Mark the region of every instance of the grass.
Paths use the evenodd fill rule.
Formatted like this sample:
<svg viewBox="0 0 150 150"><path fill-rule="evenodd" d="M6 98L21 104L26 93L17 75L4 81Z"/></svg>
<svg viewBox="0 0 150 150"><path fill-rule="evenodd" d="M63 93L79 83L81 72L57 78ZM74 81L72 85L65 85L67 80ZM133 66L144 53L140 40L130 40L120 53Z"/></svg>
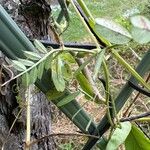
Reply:
<svg viewBox="0 0 150 150"><path fill-rule="evenodd" d="M146 4L148 0L126 0L88 0L83 1L86 3L89 9L95 18L102 17L106 17L114 19L118 19L126 15L131 14L135 14L141 12ZM71 6L70 9L70 13L71 21L70 21L68 29L63 33L63 37L64 41L80 41L80 42L84 40L84 41L89 40L89 36L88 34L81 23L78 17L72 8ZM54 15L58 14L60 8L56 9L55 10Z"/></svg>

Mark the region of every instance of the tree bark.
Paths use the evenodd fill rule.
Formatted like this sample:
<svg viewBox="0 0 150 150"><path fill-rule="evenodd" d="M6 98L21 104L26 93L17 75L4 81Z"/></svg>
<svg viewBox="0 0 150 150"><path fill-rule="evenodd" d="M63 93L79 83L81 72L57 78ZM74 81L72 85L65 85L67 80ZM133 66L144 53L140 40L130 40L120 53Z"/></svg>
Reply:
<svg viewBox="0 0 150 150"><path fill-rule="evenodd" d="M12 124L21 108L21 106L17 102L17 98L16 100L17 93L15 93L13 89L16 84L16 81L13 81L3 89L0 90L0 145L0 149L3 147L4 150L20 150L24 149L25 145L26 127L26 110L25 105L21 115L17 120L10 133L9 132ZM0 3L6 10L11 16L26 35L31 38L48 39L48 30L49 16L51 12L50 5L46 0L21 0L22 4L19 5L19 0L0 0ZM50 103L46 99L44 95L40 92L32 95L31 104L31 140L35 140L40 138L51 133L51 118ZM30 149L35 150L52 150L56 149L55 144L52 138L48 138L44 140L37 143L33 145ZM7 70L3 67L3 63L5 63L5 59L1 58L0 65L0 83L4 82L10 78L10 75Z"/></svg>

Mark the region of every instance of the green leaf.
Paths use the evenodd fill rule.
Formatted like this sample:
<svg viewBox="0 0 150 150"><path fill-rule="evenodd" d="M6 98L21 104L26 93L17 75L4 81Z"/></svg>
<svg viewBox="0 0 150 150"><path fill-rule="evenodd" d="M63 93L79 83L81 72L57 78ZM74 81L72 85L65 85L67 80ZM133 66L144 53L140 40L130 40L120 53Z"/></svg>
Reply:
<svg viewBox="0 0 150 150"><path fill-rule="evenodd" d="M121 128L116 128L111 137L109 141L108 142L107 147L106 145L106 150L116 150L123 142L124 144L124 142L129 134L131 130L131 123L129 122L125 122L121 123Z"/></svg>
<svg viewBox="0 0 150 150"><path fill-rule="evenodd" d="M135 27L149 31L150 31L150 22L146 17L138 15L139 16L135 16L131 17L131 22L134 27Z"/></svg>
<svg viewBox="0 0 150 150"><path fill-rule="evenodd" d="M147 30L135 27L133 27L131 31L131 33L133 37L133 39L137 42L141 44L148 43L150 40L150 31L147 31Z"/></svg>
<svg viewBox="0 0 150 150"><path fill-rule="evenodd" d="M133 27L131 32L133 37L135 41L141 44L148 43L150 40L150 21L148 19L143 16L138 15L138 16L131 17L131 22L134 27Z"/></svg>
<svg viewBox="0 0 150 150"><path fill-rule="evenodd" d="M79 91L74 93L73 93L69 95L64 98L59 102L57 104L58 107L61 107L67 104L76 98L80 93Z"/></svg>
<svg viewBox="0 0 150 150"><path fill-rule="evenodd" d="M27 69L24 64L23 65L20 61L14 60L12 60L12 64L15 69L19 71L25 71Z"/></svg>
<svg viewBox="0 0 150 150"><path fill-rule="evenodd" d="M76 62L73 56L69 53L63 53L59 56L66 62L71 63L76 63Z"/></svg>
<svg viewBox="0 0 150 150"><path fill-rule="evenodd" d="M34 52L26 51L24 51L24 55L29 59L34 60L40 60L41 58L42 57L38 54Z"/></svg>
<svg viewBox="0 0 150 150"><path fill-rule="evenodd" d="M29 72L30 80L30 84L34 84L36 82L38 74L38 71L36 67L35 67Z"/></svg>
<svg viewBox="0 0 150 150"><path fill-rule="evenodd" d="M32 61L25 59L20 59L20 58L17 60L26 66L33 66L35 63Z"/></svg>
<svg viewBox="0 0 150 150"><path fill-rule="evenodd" d="M72 71L70 67L67 63L64 63L63 67L62 68L62 74L64 79L68 81L72 78Z"/></svg>
<svg viewBox="0 0 150 150"><path fill-rule="evenodd" d="M58 59L54 61L51 63L52 75L52 79L55 86L57 90L61 92L64 91L65 87L65 82L62 75L62 62L58 56L59 60Z"/></svg>
<svg viewBox="0 0 150 150"><path fill-rule="evenodd" d="M61 57L58 56L57 63L57 67L56 65L57 69L57 77L59 82L63 88L64 91L65 88L65 81L63 77L63 73L62 70L64 66L64 64L61 58Z"/></svg>
<svg viewBox="0 0 150 150"><path fill-rule="evenodd" d="M39 40L35 39L34 42L34 44L38 51L42 53L47 53L47 49L45 47Z"/></svg>
<svg viewBox="0 0 150 150"><path fill-rule="evenodd" d="M45 63L45 69L47 70L51 68L51 63L53 60L53 55L50 55L50 56L46 58Z"/></svg>
<svg viewBox="0 0 150 150"><path fill-rule="evenodd" d="M95 20L96 24L95 25L95 29L96 33L103 37L112 43L117 44L123 44L128 43L131 39L132 38L130 34L127 29L126 29L119 24L116 23L111 20L109 20L105 18L98 18L96 19Z"/></svg>
<svg viewBox="0 0 150 150"><path fill-rule="evenodd" d="M79 73L90 63L91 63L92 59L96 56L94 55L93 55L87 59L84 63L83 62L81 66L80 64L80 67L74 72L74 76L75 76Z"/></svg>
<svg viewBox="0 0 150 150"><path fill-rule="evenodd" d="M132 127L131 131L126 140L125 143L126 150L149 150L150 148L150 139L149 139L145 136L141 130L134 125L132 125Z"/></svg>
<svg viewBox="0 0 150 150"><path fill-rule="evenodd" d="M76 76L77 81L78 81L80 86L82 89L84 91L92 97L94 96L94 93L92 88L90 84L86 78L82 73L78 73ZM89 99L90 97L85 96Z"/></svg>
<svg viewBox="0 0 150 150"><path fill-rule="evenodd" d="M44 71L44 68L45 62L41 62L38 67L38 79L41 79Z"/></svg>
<svg viewBox="0 0 150 150"><path fill-rule="evenodd" d="M27 73L26 73L22 75L22 84L26 87L28 87L30 83L30 75Z"/></svg>
<svg viewBox="0 0 150 150"><path fill-rule="evenodd" d="M102 50L98 53L96 63L94 69L94 73L93 77L94 81L97 79L98 73L101 67L102 62L104 58L105 52L105 50Z"/></svg>

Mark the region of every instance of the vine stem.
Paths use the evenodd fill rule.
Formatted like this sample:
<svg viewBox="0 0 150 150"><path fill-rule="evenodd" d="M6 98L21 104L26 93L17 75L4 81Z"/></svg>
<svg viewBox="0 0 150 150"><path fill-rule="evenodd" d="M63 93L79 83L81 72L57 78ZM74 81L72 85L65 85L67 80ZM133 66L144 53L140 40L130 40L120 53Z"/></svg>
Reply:
<svg viewBox="0 0 150 150"><path fill-rule="evenodd" d="M88 26L85 22L83 18L76 7L73 1L74 0L70 0L70 1L76 12L83 24L86 29L90 35L93 41L96 45L97 48L100 49L99 42L98 44L97 40L93 34L90 30ZM92 16L92 18L93 18L93 17Z"/></svg>
<svg viewBox="0 0 150 150"><path fill-rule="evenodd" d="M97 48L96 51L97 49L97 54L100 50L101 51L100 45L99 44L96 38L89 28L87 24L86 23L78 10L75 5L73 1L74 0L70 0L71 3L76 12L83 24L85 28L90 35L90 36L95 44ZM97 95L100 100L102 100L100 99L104 100L100 93L99 92L96 86L95 85L95 84L92 78L88 69L86 69L86 75L88 79L92 86L93 90L94 90L96 95ZM85 8L86 6L83 1L80 1L80 3L83 7L83 9L84 7L87 14L92 20L93 22L94 20L94 19L90 13L87 8Z"/></svg>
<svg viewBox="0 0 150 150"><path fill-rule="evenodd" d="M46 135L42 137L41 138L30 142L29 146L31 146L41 141L50 137L59 136L77 136L90 137L98 139L100 138L97 136L92 135L88 134L76 133L51 133L53 134Z"/></svg>
<svg viewBox="0 0 150 150"><path fill-rule="evenodd" d="M128 115L131 108L138 99L138 97L139 97L141 93L139 91L135 97L126 110L123 114L124 118L125 117ZM147 83L150 79L150 72L147 77L145 82Z"/></svg>
<svg viewBox="0 0 150 150"><path fill-rule="evenodd" d="M110 98L109 93L110 93L109 82L109 71L108 71L106 63L103 61L103 66L105 77L107 82L106 83L106 88L105 93L106 97L107 111L107 116L111 126L113 127L114 125L113 120L111 116L110 107L109 109L110 105L109 107ZM112 101L113 110L116 110L115 109L115 106L113 100ZM114 112L115 116L116 115L115 111Z"/></svg>
<svg viewBox="0 0 150 150"><path fill-rule="evenodd" d="M133 76L145 87L150 91L150 85L146 83L144 79L129 65L119 54L117 54L119 53L114 50L111 51L111 52L116 59L117 59L119 63L123 65L132 75Z"/></svg>
<svg viewBox="0 0 150 150"><path fill-rule="evenodd" d="M27 100L26 98L27 104L27 115L26 120L27 118L26 125L26 144L25 147L26 145L25 150L29 150L30 148L29 143L30 145L30 141L31 129L31 110L30 105L31 91L31 86L28 87L26 93L27 91Z"/></svg>
<svg viewBox="0 0 150 150"><path fill-rule="evenodd" d="M68 48L64 47L63 51L61 47L61 49L54 49L52 50L48 53L36 63L32 66L27 69L19 74L11 78L11 79L0 85L0 87L3 87L4 86L13 80L17 78L30 71L35 67L45 60L51 55L54 53L59 52L70 51L85 52L95 54L95 50L93 49L94 50L89 50L74 48Z"/></svg>
<svg viewBox="0 0 150 150"><path fill-rule="evenodd" d="M98 52L101 50L101 49L98 42L96 38L91 31L81 15L75 5L73 1L74 0L70 0L72 5L74 8L76 12L83 24L87 31L90 35L97 48ZM107 90L109 90L109 72L107 66L105 62L105 60L103 60L102 63L104 69L105 77L106 75ZM94 21L94 19L90 12L82 0L78 1L80 2L80 5L82 5L82 9L84 9L84 10L88 16L89 17ZM107 113L108 115L108 119L111 125L113 126L113 122L110 114L109 108L109 104L106 106L108 106L107 110L108 109ZM94 86L92 85L96 85L95 84L92 79L91 77L90 79L90 83L91 83L94 90L95 91L97 91L99 93L97 90L99 90ZM106 97L108 102L106 103L110 103L109 102L109 91L104 92L106 93ZM113 107L114 109L114 113L116 109L115 110L115 106Z"/></svg>

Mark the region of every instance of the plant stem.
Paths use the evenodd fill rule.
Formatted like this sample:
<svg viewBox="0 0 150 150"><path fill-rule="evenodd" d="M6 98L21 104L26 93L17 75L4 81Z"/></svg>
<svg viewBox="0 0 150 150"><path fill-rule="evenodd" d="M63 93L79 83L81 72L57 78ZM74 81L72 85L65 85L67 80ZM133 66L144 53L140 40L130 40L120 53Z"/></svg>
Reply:
<svg viewBox="0 0 150 150"><path fill-rule="evenodd" d="M58 52L69 51L70 51L85 52L95 54L95 50L89 50L74 48L66 48L66 46L63 50L61 49L56 49L52 50L48 53L36 63L32 66L27 69L19 74L15 76L1 85L0 86L1 87L5 86L7 84L13 80L19 77L33 69L33 68L37 66L42 62L48 58L48 57L54 53Z"/></svg>
<svg viewBox="0 0 150 150"><path fill-rule="evenodd" d="M91 31L88 26L79 12L74 3L73 0L70 0L72 5L74 8L76 12L83 24L87 31L90 35L93 41L96 45L97 48L100 49L100 47L97 41L97 40ZM91 15L90 14L90 16L91 16ZM92 18L93 18L93 17L92 16Z"/></svg>
<svg viewBox="0 0 150 150"><path fill-rule="evenodd" d="M85 4L83 0L77 0L78 2L85 14L88 18L90 20L94 23L95 23L95 20L90 12Z"/></svg>
<svg viewBox="0 0 150 150"><path fill-rule="evenodd" d="M50 137L59 136L77 136L90 137L98 139L100 138L97 136L92 135L88 134L76 133L54 133L52 134L46 135L40 138L40 139L35 140L31 142L30 142L29 146L33 146L32 145L37 143L41 141Z"/></svg>
<svg viewBox="0 0 150 150"><path fill-rule="evenodd" d="M131 108L136 101L137 101L139 96L140 96L140 92L139 91L135 97L126 110L123 114L123 117L126 117L129 113L130 108ZM147 77L145 82L147 83L149 81L150 77L150 72L149 75Z"/></svg>
<svg viewBox="0 0 150 150"><path fill-rule="evenodd" d="M150 111L139 115L133 116L131 116L127 118L123 118L119 121L123 122L126 121L150 121L150 118L143 119L146 117L150 116ZM147 119L148 120L146 120L146 119Z"/></svg>
<svg viewBox="0 0 150 150"><path fill-rule="evenodd" d="M26 125L26 148L24 149L28 150L31 148L29 146L30 142L31 128L31 113L30 115L31 111L30 105L31 91L31 87L30 85L27 89L27 100L26 98L27 104L27 115L26 120L27 118L26 122L27 120Z"/></svg>
<svg viewBox="0 0 150 150"><path fill-rule="evenodd" d="M103 67L105 76L106 84L106 88L105 93L106 97L107 111L107 116L110 124L113 128L114 125L111 114L110 109L110 104L109 106L110 100L110 96L109 95L110 91L109 84L109 72L106 64L103 60L102 64L103 62ZM112 101L111 103L113 103Z"/></svg>
<svg viewBox="0 0 150 150"><path fill-rule="evenodd" d="M127 63L115 50L112 50L111 52L116 59L117 59L119 63L123 65L135 78L145 87L150 91L150 85L146 83L142 77Z"/></svg>

